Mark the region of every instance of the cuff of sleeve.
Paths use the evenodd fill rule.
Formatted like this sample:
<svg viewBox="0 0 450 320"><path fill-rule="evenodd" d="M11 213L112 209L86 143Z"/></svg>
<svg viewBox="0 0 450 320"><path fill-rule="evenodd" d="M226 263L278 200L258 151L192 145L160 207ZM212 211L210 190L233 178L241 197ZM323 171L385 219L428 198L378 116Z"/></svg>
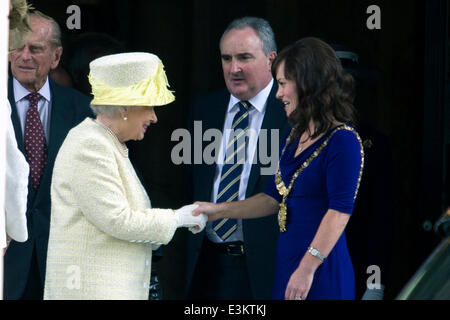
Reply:
<svg viewBox="0 0 450 320"><path fill-rule="evenodd" d="M173 209L149 209L149 213L151 213L154 217L154 224L152 229L152 233L150 236L153 243L160 244L167 244L172 238L177 228L177 223L175 215Z"/></svg>

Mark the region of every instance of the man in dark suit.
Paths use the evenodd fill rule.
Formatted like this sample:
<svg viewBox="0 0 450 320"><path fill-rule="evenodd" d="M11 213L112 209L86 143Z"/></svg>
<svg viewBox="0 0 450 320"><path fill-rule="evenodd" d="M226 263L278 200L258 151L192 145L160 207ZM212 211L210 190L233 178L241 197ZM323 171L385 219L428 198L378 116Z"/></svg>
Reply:
<svg viewBox="0 0 450 320"><path fill-rule="evenodd" d="M218 202L244 199L264 190L267 183L276 169L278 161L277 156L268 163L261 158L261 150L268 150L273 155L278 155L279 143L287 129L287 123L281 102L275 98L276 84L271 75L271 65L276 55L276 45L273 32L268 22L261 18L245 17L232 22L225 31L220 41L220 48L224 78L228 90L219 91L197 99L192 105L189 121L191 136L210 129L216 129L222 132L220 151L216 163L195 159L198 152L194 153L194 163L189 169L189 186L192 192L192 201L209 201ZM204 231L198 234L189 234L187 242L187 299L270 299L272 290L276 244L278 233L276 215L260 219L239 220L226 232L219 232L218 227L208 223ZM237 168L226 169L223 159L228 154L227 145L232 139L227 132L236 126L239 113L243 111L241 119L248 119L248 130L254 132L256 136L249 135L245 141L245 161L231 187L236 189L234 196L226 199L220 197L230 189L222 190L222 182L227 172ZM203 142L202 151L206 150L207 142ZM267 130L267 135L258 135Z"/></svg>
<svg viewBox="0 0 450 320"><path fill-rule="evenodd" d="M48 78L49 71L57 67L62 54L59 27L53 19L37 11L29 15L30 25L33 31L24 46L10 53L9 58L13 78L9 80L8 96L12 109L11 116L19 149L23 152L30 166L30 175L27 208L28 241L21 243L12 241L5 255L5 299L42 299L44 282L51 207L50 188L53 167L56 155L69 130L88 116L92 115L89 105L90 99L75 90L58 85Z"/></svg>

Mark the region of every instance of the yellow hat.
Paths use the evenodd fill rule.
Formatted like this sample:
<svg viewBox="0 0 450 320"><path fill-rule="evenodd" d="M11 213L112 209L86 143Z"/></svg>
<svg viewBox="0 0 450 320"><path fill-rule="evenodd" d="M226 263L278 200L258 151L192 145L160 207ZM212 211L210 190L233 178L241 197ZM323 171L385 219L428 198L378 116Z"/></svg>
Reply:
<svg viewBox="0 0 450 320"><path fill-rule="evenodd" d="M115 54L101 57L92 61L90 67L89 81L92 88L92 93L94 97L90 104L94 105L129 106L160 106L168 104L175 100L173 93L168 88L169 86L162 62L156 55L142 52L127 53Z"/></svg>

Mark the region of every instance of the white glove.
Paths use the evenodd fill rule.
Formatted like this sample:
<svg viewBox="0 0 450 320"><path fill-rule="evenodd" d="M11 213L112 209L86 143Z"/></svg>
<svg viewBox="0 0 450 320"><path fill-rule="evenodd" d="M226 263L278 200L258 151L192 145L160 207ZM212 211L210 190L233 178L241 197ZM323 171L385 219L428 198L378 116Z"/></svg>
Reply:
<svg viewBox="0 0 450 320"><path fill-rule="evenodd" d="M194 234L201 232L204 228L205 227L208 220L208 218L206 214L202 213L197 217L201 218L201 224L195 226L189 227L189 229L188 230L192 232Z"/></svg>
<svg viewBox="0 0 450 320"><path fill-rule="evenodd" d="M199 206L196 204L191 204L183 207L175 211L175 216L177 227L188 227L191 232L196 233L202 231L205 226L208 219L206 215L203 213L197 216L192 216L192 211L196 209Z"/></svg>

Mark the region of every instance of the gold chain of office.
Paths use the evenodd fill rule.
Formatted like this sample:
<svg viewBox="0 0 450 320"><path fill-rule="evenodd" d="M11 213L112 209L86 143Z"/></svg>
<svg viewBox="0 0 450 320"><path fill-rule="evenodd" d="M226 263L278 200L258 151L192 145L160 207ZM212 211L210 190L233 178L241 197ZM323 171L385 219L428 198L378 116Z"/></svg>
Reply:
<svg viewBox="0 0 450 320"><path fill-rule="evenodd" d="M296 171L292 177L288 187L287 188L281 176L280 165L280 161L279 162L277 171L275 175L275 179L276 187L279 193L282 197L278 214L278 220L280 232L285 232L286 230L287 211L286 200L290 193L292 188L295 181L304 169L308 167L311 162L318 156L323 149L327 146L328 142L335 133L340 130L348 130L354 133L359 141L361 153L361 162L360 173L358 179L356 190L354 198L356 198L360 183L361 179L364 162L364 153L361 138L355 130L349 126L345 125L341 125L336 128L328 137L303 163ZM280 159L281 160L286 148L289 144L294 133L294 129L292 129L286 141L286 143L281 153Z"/></svg>

